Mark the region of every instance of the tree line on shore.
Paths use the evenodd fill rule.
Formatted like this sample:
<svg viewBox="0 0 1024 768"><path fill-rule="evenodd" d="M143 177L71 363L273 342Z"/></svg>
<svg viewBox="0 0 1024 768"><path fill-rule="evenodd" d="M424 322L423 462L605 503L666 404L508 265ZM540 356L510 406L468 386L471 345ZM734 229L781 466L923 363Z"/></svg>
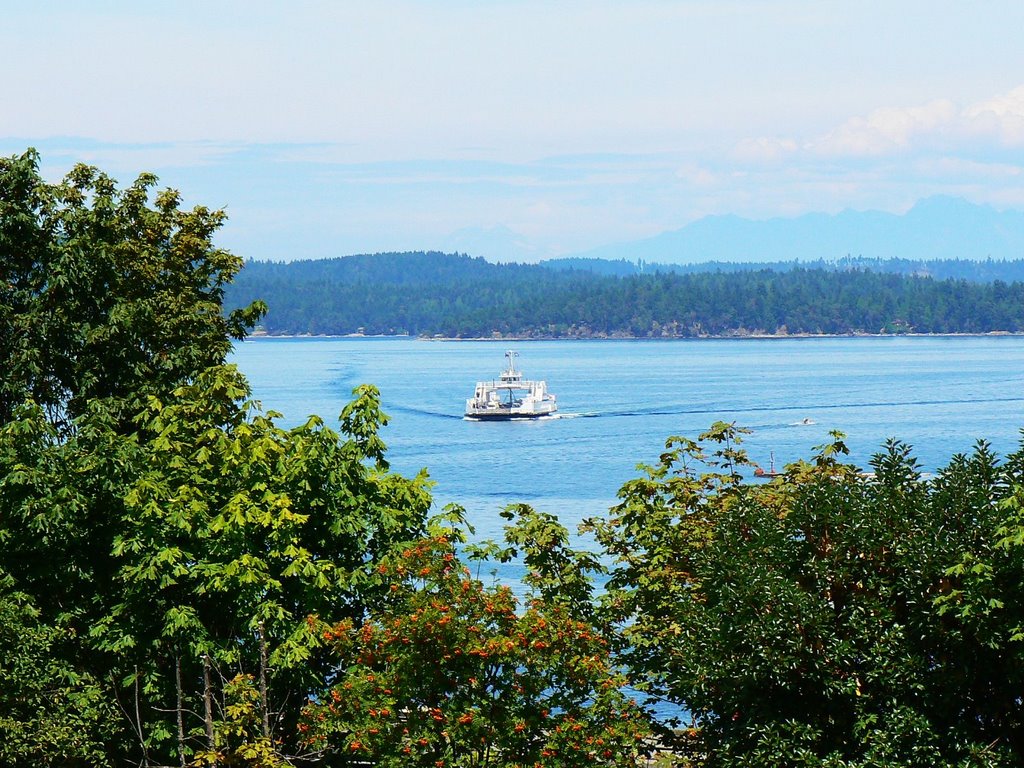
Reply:
<svg viewBox="0 0 1024 768"><path fill-rule="evenodd" d="M664 452L624 485L610 513L585 523L593 551L575 548L554 513L513 504L502 542L470 542L460 508L434 509L425 473L409 479L389 470L381 429L387 422L373 386L359 386L333 429L318 418L288 430L252 402L245 377L225 361L232 341L244 338L266 308L257 302L224 314L223 294L242 262L212 244L222 214L202 208L186 210L148 174L123 190L98 170L80 165L56 185L41 180L35 153L0 160L0 474L0 764L15 766L385 766L541 768L660 765L706 768L773 765L855 768L874 766L1014 766L1024 760L1024 449L1000 460L981 442L929 479L921 477L909 447L892 440L872 459L870 477L847 463L841 434L767 483L754 480L738 427L718 422L697 438L669 437ZM476 577L489 563L514 560L524 566L524 594ZM653 707L666 702L688 713L684 722L658 720Z"/></svg>
<svg viewBox="0 0 1024 768"><path fill-rule="evenodd" d="M400 253L286 263L248 262L227 291L227 306L237 309L260 297L270 305L261 328L271 334L400 334L472 338L496 336L579 338L615 336L649 338L768 334L945 333L1021 332L1024 328L1024 282L977 281L906 274L856 262L840 266L790 264L784 268L714 269L698 272L653 271L628 275L604 274L576 263L559 269L543 265L491 264L479 258L437 253Z"/></svg>
<svg viewBox="0 0 1024 768"><path fill-rule="evenodd" d="M783 272L801 268L837 272L860 270L931 278L939 280L951 279L979 283L1002 282L1019 282L1024 280L1024 260L987 259L911 259L895 257L885 258L846 255L837 259L798 260L766 262L738 261L709 261L681 264L654 263L642 260L610 259L587 257L567 257L544 260L539 263L549 269L584 271L604 275L627 276L649 273L670 273L685 274L711 272L740 272L764 270Z"/></svg>

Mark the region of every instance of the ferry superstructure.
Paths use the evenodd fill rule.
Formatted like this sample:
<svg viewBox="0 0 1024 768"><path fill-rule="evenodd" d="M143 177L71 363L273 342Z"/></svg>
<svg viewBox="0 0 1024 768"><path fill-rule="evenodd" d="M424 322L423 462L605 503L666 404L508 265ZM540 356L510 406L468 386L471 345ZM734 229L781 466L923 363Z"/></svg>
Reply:
<svg viewBox="0 0 1024 768"><path fill-rule="evenodd" d="M497 380L477 382L473 397L467 400L465 414L467 418L478 420L504 420L537 418L554 414L557 410L555 395L547 392L546 381L534 381L524 379L521 371L516 369L515 362L518 353L509 349L505 354L507 367Z"/></svg>

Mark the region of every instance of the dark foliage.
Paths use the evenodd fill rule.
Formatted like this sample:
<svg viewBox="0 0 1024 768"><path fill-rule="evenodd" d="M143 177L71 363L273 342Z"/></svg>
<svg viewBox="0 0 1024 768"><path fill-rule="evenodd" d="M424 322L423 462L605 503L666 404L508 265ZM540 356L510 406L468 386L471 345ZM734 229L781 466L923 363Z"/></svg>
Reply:
<svg viewBox="0 0 1024 768"><path fill-rule="evenodd" d="M963 279L938 279L865 269L857 261L839 267L789 265L787 270L770 269L679 273L654 270L627 276L603 274L582 262L558 270L541 265L495 264L464 256L435 253L403 253L277 264L248 262L225 299L228 307L242 306L255 299L265 299L270 307L263 326L270 334L394 334L488 337L496 334L541 337L681 337L760 334L953 333L1018 332L1024 330L1024 282L973 283Z"/></svg>

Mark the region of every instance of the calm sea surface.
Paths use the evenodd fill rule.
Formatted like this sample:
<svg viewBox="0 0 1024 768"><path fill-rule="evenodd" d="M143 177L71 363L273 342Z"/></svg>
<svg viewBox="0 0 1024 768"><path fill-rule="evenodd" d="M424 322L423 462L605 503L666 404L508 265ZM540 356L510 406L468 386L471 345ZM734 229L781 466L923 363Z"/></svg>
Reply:
<svg viewBox="0 0 1024 768"><path fill-rule="evenodd" d="M772 451L779 466L800 457L807 458L832 428L845 432L853 461L864 466L886 438L895 436L912 445L924 471L934 470L984 437L1001 455L1016 448L1024 418L1024 337L899 338L767 340L446 342L405 339L258 339L238 345L233 356L265 407L284 413L284 425L296 425L315 413L334 423L355 386L370 382L378 387L391 422L383 433L392 467L408 475L428 467L437 503L462 503L480 538L499 538L502 522L497 513L508 503L521 501L557 515L572 530L582 518L606 512L624 481L636 476L637 462L655 462L668 435L696 436L716 420L733 421L754 431L745 441L752 458L767 467ZM493 379L502 370L506 347L516 348L525 377L544 379L558 398L560 418L527 422L475 422L462 419L464 405L478 379Z"/></svg>

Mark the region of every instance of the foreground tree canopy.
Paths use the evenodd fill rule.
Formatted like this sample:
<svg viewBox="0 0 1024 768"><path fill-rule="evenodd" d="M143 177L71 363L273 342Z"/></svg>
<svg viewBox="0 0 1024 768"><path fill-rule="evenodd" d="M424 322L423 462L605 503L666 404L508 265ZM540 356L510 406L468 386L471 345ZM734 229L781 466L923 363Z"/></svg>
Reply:
<svg viewBox="0 0 1024 768"><path fill-rule="evenodd" d="M246 380L225 358L265 309L257 303L224 315L221 293L241 262L213 245L220 212L184 209L148 175L123 190L96 169L78 166L59 184L44 182L32 152L0 161L0 562L0 763L15 766L225 765L626 766L653 760L687 766L1011 766L1024 762L1024 620L1021 591L1024 584L1024 452L999 460L983 442L928 480L920 475L907 445L886 444L866 474L845 463L841 436L769 483L754 481L735 426L719 423L697 439L671 438L661 459L623 487L619 505L587 526L599 551L577 552L557 518L520 505L509 509L505 542L468 544L460 509L432 515L427 476L406 478L389 471L380 429L387 421L373 387L359 387L334 430L317 418L288 430L251 400ZM516 559L526 567L522 596L474 577L483 562Z"/></svg>
<svg viewBox="0 0 1024 768"><path fill-rule="evenodd" d="M743 479L746 465L736 428L718 423L697 442L672 438L658 464L624 487L610 518L591 524L601 546L616 559L604 603L610 620L619 622L618 658L650 696L683 704L694 714L698 749L710 765L1015 765L1024 757L1024 658L1020 647L1024 566L1020 507L1024 452L1000 465L983 442L968 456L958 456L932 480L922 478L907 446L893 440L874 458L869 475L841 461L846 449L839 434L812 459L788 467L785 476L756 487Z"/></svg>

